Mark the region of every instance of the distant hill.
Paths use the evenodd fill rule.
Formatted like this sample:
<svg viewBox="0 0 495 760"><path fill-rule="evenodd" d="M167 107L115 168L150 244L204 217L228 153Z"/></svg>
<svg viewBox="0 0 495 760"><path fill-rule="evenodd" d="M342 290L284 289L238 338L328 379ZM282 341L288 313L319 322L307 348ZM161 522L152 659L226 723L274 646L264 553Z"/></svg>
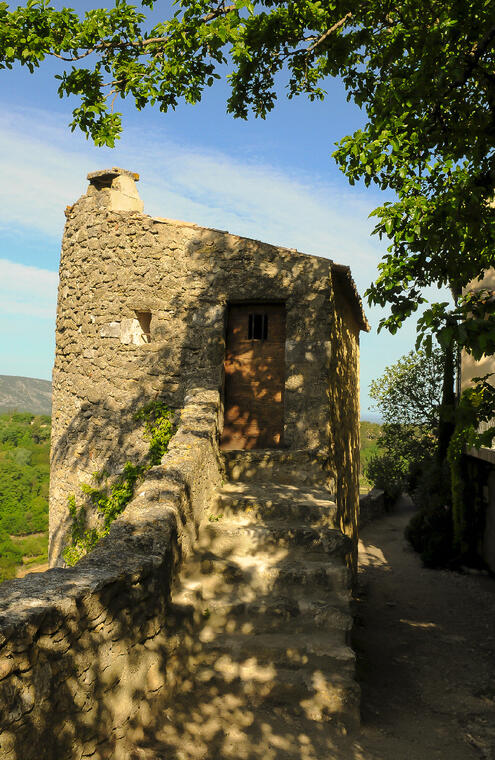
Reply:
<svg viewBox="0 0 495 760"><path fill-rule="evenodd" d="M51 404L52 386L50 381L39 379L5 375L0 375L0 414L14 410L36 414L44 414L51 415Z"/></svg>

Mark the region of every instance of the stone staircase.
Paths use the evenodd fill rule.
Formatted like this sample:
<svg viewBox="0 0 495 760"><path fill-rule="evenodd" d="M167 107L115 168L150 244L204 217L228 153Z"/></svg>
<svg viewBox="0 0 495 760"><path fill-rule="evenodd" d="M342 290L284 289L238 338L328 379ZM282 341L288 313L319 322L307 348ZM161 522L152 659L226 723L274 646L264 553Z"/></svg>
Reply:
<svg viewBox="0 0 495 760"><path fill-rule="evenodd" d="M225 465L231 478L234 469L242 479L229 481L222 487L193 555L185 562L173 600L178 629L187 630L187 667L160 736L167 757L179 760L324 759L348 757L348 732L359 725L359 689L354 679L354 654L350 646L350 576L343 557L349 550L349 539L333 527L336 507L325 490L297 482L292 464L288 471L276 467L258 468L239 466L240 452L228 452Z"/></svg>

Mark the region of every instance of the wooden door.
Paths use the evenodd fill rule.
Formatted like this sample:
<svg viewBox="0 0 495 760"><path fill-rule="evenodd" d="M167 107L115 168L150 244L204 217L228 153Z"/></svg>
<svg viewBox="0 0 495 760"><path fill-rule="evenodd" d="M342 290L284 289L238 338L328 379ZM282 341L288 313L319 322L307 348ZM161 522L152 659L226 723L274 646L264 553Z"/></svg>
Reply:
<svg viewBox="0 0 495 760"><path fill-rule="evenodd" d="M285 307L280 304L254 304L231 305L228 310L225 367L225 416L221 447L227 449L275 448L283 444L285 363Z"/></svg>

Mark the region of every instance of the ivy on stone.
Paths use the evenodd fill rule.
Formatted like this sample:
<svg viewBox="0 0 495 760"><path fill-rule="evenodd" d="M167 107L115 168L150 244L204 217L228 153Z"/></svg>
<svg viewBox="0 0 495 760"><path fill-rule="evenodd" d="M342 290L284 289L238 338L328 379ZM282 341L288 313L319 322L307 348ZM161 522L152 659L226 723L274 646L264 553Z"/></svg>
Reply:
<svg viewBox="0 0 495 760"><path fill-rule="evenodd" d="M68 510L72 521L70 545L62 552L66 565L73 566L84 556L90 552L103 537L107 535L113 522L123 511L134 496L136 484L140 482L150 468L159 464L175 431L173 420L174 412L167 405L160 401L153 401L146 405L135 414L136 421L144 420L144 438L150 442L145 463L141 464L126 463L121 474L110 485L108 473L104 471L93 473L94 485L81 483L81 491L87 498L90 505L95 508L102 518L102 527L86 529L87 505L77 506L75 495L71 494L68 499Z"/></svg>
<svg viewBox="0 0 495 760"><path fill-rule="evenodd" d="M159 464L164 452L168 449L168 444L174 432L174 428L171 410L162 402L153 401L143 407L135 416L136 420L145 420L144 436L149 442L149 450L148 455L151 466Z"/></svg>

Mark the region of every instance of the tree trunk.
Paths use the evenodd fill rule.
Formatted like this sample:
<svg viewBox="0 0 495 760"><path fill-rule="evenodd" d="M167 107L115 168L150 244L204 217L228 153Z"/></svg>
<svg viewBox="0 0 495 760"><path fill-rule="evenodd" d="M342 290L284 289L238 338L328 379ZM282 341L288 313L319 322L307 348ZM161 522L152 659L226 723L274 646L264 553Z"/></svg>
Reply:
<svg viewBox="0 0 495 760"><path fill-rule="evenodd" d="M457 350L456 345L453 341L444 350L443 384L442 391L442 401L440 411L438 438L438 459L441 464L446 458L448 446L455 427L455 405L456 401L455 392L455 385Z"/></svg>

